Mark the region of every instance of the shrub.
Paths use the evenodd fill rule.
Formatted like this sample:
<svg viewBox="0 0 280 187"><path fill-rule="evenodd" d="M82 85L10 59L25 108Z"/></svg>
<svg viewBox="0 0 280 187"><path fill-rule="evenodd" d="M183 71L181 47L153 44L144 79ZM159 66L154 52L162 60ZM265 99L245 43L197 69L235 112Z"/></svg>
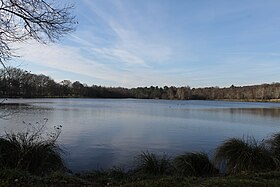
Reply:
<svg viewBox="0 0 280 187"><path fill-rule="evenodd" d="M177 171L180 175L189 176L208 176L213 175L218 173L218 171L214 166L209 159L207 154L203 153L185 153L185 154L177 156L174 160L174 165Z"/></svg>
<svg viewBox="0 0 280 187"><path fill-rule="evenodd" d="M170 172L171 168L170 158L167 157L167 155L156 155L147 151L148 152L143 152L139 155L136 157L137 163L137 169L135 170L138 170L146 174L159 175L167 174Z"/></svg>
<svg viewBox="0 0 280 187"><path fill-rule="evenodd" d="M217 148L215 154L214 159L216 163L221 165L224 164L226 172L234 174L244 172L253 172L260 171L273 170L278 167L278 161L271 153L269 149L265 146L264 142L258 143L253 137L248 137L246 141L242 139L232 138L228 139L221 145Z"/></svg>
<svg viewBox="0 0 280 187"><path fill-rule="evenodd" d="M27 171L33 174L39 175L43 175L53 171L60 170L65 168L61 155L62 151L56 143L56 141L60 133L61 126L55 128L55 132L49 133L44 133L44 125L38 127L38 128L29 124L29 128L22 132L16 132L7 133L0 138L0 168L17 169Z"/></svg>

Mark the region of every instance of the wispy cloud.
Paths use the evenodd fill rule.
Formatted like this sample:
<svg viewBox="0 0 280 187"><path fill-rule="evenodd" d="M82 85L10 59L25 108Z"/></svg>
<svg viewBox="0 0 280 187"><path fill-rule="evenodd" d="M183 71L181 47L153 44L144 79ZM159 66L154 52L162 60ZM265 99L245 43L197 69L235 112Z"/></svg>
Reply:
<svg viewBox="0 0 280 187"><path fill-rule="evenodd" d="M49 67L60 69L66 71L75 72L102 79L105 77L101 76L109 70L103 65L93 60L88 59L84 57L80 54L80 50L77 47L65 46L57 44L48 45L48 46L35 43L28 43L30 44L25 44L18 47L20 49L19 52L23 59L31 62L40 64ZM109 73L108 79L112 78ZM94 76L92 75L95 71Z"/></svg>
<svg viewBox="0 0 280 187"><path fill-rule="evenodd" d="M145 67L148 67L144 61L140 58L125 50L113 48L114 49L106 48L95 48L93 49L92 49L94 53L97 53L103 57L111 59L116 59L124 63L128 64L137 65L141 65Z"/></svg>
<svg viewBox="0 0 280 187"><path fill-rule="evenodd" d="M107 86L116 86L133 87L137 86L158 85L172 84L175 80L170 78L169 76L160 76L159 72L155 72L147 68L144 74L143 71L136 71L140 69L126 70L120 71L113 68L111 64L103 64L88 58L84 57L81 53L79 48L69 46L65 46L56 44L45 46L40 44L34 43L30 43L19 46L19 53L22 57L25 62L30 62L41 65L58 70L71 72L77 74L85 75L93 79L86 82L90 85L94 83L95 84L102 84L102 82L107 82ZM45 73L49 72L46 69L44 72Z"/></svg>
<svg viewBox="0 0 280 187"><path fill-rule="evenodd" d="M112 52L108 54L116 53L116 51L120 52L126 56L131 56L135 57L129 60L131 61L135 60L138 65L140 60L142 64L148 64L151 60L159 62L162 61L169 60L172 54L172 48L166 43L164 38L161 38L161 41L154 41L154 37L149 37L150 32L143 36L143 33L139 33L138 26L146 24L144 23L135 22L135 20L141 20L134 17L129 17L129 15L123 15L123 9L129 9L129 7L124 7L125 5L120 1L113 1L116 3L112 3L115 9L113 10L117 11L118 17L116 17L106 10L101 7L97 7L94 1L85 0L86 5L95 13L96 13L103 22L105 24L111 29L109 32L114 33L115 39L116 42L105 50ZM127 58L123 58L123 55L117 55L115 56L121 60L127 62ZM101 53L101 55L105 55L108 53ZM148 21L146 20L142 20L143 22ZM158 35L162 34L159 31Z"/></svg>

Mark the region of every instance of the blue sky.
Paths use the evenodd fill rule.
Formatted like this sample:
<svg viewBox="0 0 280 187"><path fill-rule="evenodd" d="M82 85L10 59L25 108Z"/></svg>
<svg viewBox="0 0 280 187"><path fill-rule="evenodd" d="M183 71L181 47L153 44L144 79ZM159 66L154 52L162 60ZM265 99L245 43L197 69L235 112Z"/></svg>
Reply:
<svg viewBox="0 0 280 187"><path fill-rule="evenodd" d="M230 1L218 0L140 0L63 0L67 3L75 3L74 13L79 23L75 32L65 37L58 43L45 46L31 42L19 45L18 53L22 56L12 63L35 73L42 73L50 76L57 81L68 79L72 81L78 80L89 85L120 86L127 87L150 86L184 86L199 87L214 86L247 85L276 82L280 81L280 1L276 0L265 1L261 0L234 0Z"/></svg>

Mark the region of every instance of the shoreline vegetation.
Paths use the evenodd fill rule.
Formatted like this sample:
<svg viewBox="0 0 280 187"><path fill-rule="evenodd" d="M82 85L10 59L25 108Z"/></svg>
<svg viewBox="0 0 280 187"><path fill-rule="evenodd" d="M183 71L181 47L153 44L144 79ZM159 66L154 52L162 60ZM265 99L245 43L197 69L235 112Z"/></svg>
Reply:
<svg viewBox="0 0 280 187"><path fill-rule="evenodd" d="M279 103L280 101L280 99L222 99L218 100L215 101L221 101L236 102L264 102L275 103Z"/></svg>
<svg viewBox="0 0 280 187"><path fill-rule="evenodd" d="M102 98L97 98L85 97L61 96L55 96L37 97L6 97L0 96L0 99L140 99L138 98ZM280 103L280 99L263 99L265 100L257 99L222 99L208 100L202 99L205 101L218 101L235 102L255 102L272 103ZM156 98L156 100L170 100L168 99L160 99ZM7 103L0 103L0 105L4 105ZM193 99L189 99L187 100L191 100ZM178 100L177 98L176 100Z"/></svg>
<svg viewBox="0 0 280 187"><path fill-rule="evenodd" d="M280 83L263 84L259 85L243 86L233 86L220 88L218 87L192 88L188 86L177 87L173 86L168 86L160 87L156 86L132 88L112 87L107 87L95 85L87 85L78 81L72 82L69 80L64 80L60 82L54 81L51 77L41 74L34 74L22 69L11 67L7 67L7 69L0 69L0 98L113 98L123 98L146 99L180 100L215 100L230 101L253 102L280 102ZM10 73L6 73L7 70Z"/></svg>
<svg viewBox="0 0 280 187"><path fill-rule="evenodd" d="M170 186L174 187L185 186L201 187L210 186L280 186L280 133L276 133L266 140L258 141L251 137L247 137L246 139L228 138L215 149L213 158L210 159L206 153L200 152L186 152L180 155L173 157L166 155L160 155L146 151L141 153L135 157L135 161L133 169L126 170L121 168L116 167L106 170L97 170L88 172L74 173L68 170L62 158L63 151L56 142L61 130L61 126L55 126L52 132L46 131L45 126L41 125L36 126L28 124L26 130L22 132L13 132L7 133L0 138L0 186L99 186L123 186L127 187L138 186L152 186L159 187Z"/></svg>

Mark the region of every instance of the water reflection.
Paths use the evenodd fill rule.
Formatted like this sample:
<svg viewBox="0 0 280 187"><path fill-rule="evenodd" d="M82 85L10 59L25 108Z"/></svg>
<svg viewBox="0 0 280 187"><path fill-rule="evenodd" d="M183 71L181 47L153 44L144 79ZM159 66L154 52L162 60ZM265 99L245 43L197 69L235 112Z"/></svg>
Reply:
<svg viewBox="0 0 280 187"><path fill-rule="evenodd" d="M25 99L21 100L11 100L10 103L22 103L15 105L6 105L3 109L12 111L17 110L21 111L8 120L0 120L1 128L19 128L23 125L22 121L34 123L48 117L48 125L52 127L54 125L63 125L62 132L58 142L62 144L68 153L65 158L70 168L75 171L111 167L114 165L120 165L124 167L130 167L133 161L134 157L142 151L148 150L152 152L164 152L174 155L187 151L203 151L211 153L216 146L227 137L241 137L248 135L252 135L258 139L262 139L271 134L279 130L280 104L258 103L240 103L201 101L175 101L153 100L137 100L71 99Z"/></svg>
<svg viewBox="0 0 280 187"><path fill-rule="evenodd" d="M246 115L248 114L260 117L278 118L279 120L280 114L280 109L278 108L231 108L227 109L224 109L223 112L229 112L234 115L238 114L239 115L243 114ZM216 112L218 111L213 110Z"/></svg>

